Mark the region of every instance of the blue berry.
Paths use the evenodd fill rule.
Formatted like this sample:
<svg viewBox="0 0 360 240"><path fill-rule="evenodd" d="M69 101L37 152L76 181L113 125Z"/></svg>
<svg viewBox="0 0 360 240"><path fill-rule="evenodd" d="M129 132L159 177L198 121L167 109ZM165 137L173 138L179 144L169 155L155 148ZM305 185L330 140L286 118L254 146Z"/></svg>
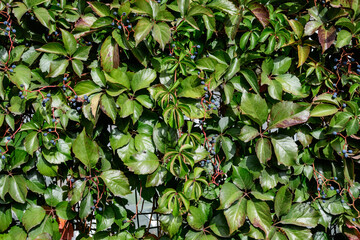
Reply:
<svg viewBox="0 0 360 240"><path fill-rule="evenodd" d="M60 6L60 3L57 3L57 6Z"/></svg>
<svg viewBox="0 0 360 240"><path fill-rule="evenodd" d="M193 55L192 54L191 59L195 59L195 57L197 56Z"/></svg>
<svg viewBox="0 0 360 240"><path fill-rule="evenodd" d="M77 100L74 98L70 100L73 102L75 102Z"/></svg>
<svg viewBox="0 0 360 240"><path fill-rule="evenodd" d="M20 90L19 95L22 95L24 93L21 91Z"/></svg>
<svg viewBox="0 0 360 240"><path fill-rule="evenodd" d="M54 140L50 140L50 143L54 143Z"/></svg>
<svg viewBox="0 0 360 240"><path fill-rule="evenodd" d="M347 152L344 148L342 151L342 153L346 153Z"/></svg>
<svg viewBox="0 0 360 240"><path fill-rule="evenodd" d="M197 48L201 48L201 46L199 45L197 45Z"/></svg>
<svg viewBox="0 0 360 240"><path fill-rule="evenodd" d="M47 136L47 133L44 133L44 136Z"/></svg>
<svg viewBox="0 0 360 240"><path fill-rule="evenodd" d="M13 29L12 32L15 33L16 33L16 29Z"/></svg>
<svg viewBox="0 0 360 240"><path fill-rule="evenodd" d="M327 201L323 200L321 201L324 203Z"/></svg>
<svg viewBox="0 0 360 240"><path fill-rule="evenodd" d="M348 150L348 153L352 153L353 151L352 150Z"/></svg>
<svg viewBox="0 0 360 240"><path fill-rule="evenodd" d="M330 190L334 190L334 187L332 186L331 185Z"/></svg>
<svg viewBox="0 0 360 240"><path fill-rule="evenodd" d="M335 190L337 191L335 192L340 193L340 190L338 189Z"/></svg>
<svg viewBox="0 0 360 240"><path fill-rule="evenodd" d="M13 69L8 70L11 72L13 72Z"/></svg>
<svg viewBox="0 0 360 240"><path fill-rule="evenodd" d="M346 108L347 105L345 103L342 105L344 109L345 108Z"/></svg>
<svg viewBox="0 0 360 240"><path fill-rule="evenodd" d="M23 99L26 97L23 95L21 95L20 98Z"/></svg>
<svg viewBox="0 0 360 240"><path fill-rule="evenodd" d="M67 79L67 77L64 77L63 80L66 81ZM65 86L65 85L64 84L64 86Z"/></svg>
<svg viewBox="0 0 360 240"><path fill-rule="evenodd" d="M356 60L354 58L350 58L350 61L354 62Z"/></svg>
<svg viewBox="0 0 360 240"><path fill-rule="evenodd" d="M76 95L73 97L76 99L79 97Z"/></svg>
<svg viewBox="0 0 360 240"><path fill-rule="evenodd" d="M25 86L22 84L19 86L22 88Z"/></svg>
<svg viewBox="0 0 360 240"><path fill-rule="evenodd" d="M205 82L203 81L200 82L202 83L200 84L205 85Z"/></svg>
<svg viewBox="0 0 360 240"><path fill-rule="evenodd" d="M316 189L319 191L322 189L318 188Z"/></svg>
<svg viewBox="0 0 360 240"><path fill-rule="evenodd" d="M173 44L172 43L172 47L175 47L177 45Z"/></svg>
<svg viewBox="0 0 360 240"><path fill-rule="evenodd" d="M213 109L214 110L218 109L214 106Z"/></svg>
<svg viewBox="0 0 360 240"><path fill-rule="evenodd" d="M200 71L198 71L197 74L200 75Z"/></svg>
<svg viewBox="0 0 360 240"><path fill-rule="evenodd" d="M5 36L8 36L8 32L5 32Z"/></svg>
<svg viewBox="0 0 360 240"><path fill-rule="evenodd" d="M112 13L115 15L119 14L115 11Z"/></svg>
<svg viewBox="0 0 360 240"><path fill-rule="evenodd" d="M49 93L48 92L47 97L51 97L51 93Z"/></svg>
<svg viewBox="0 0 360 240"><path fill-rule="evenodd" d="M81 109L81 107L77 107L77 111L80 111Z"/></svg>
<svg viewBox="0 0 360 240"><path fill-rule="evenodd" d="M90 208L94 210L95 208L95 206L93 206Z"/></svg>
<svg viewBox="0 0 360 240"><path fill-rule="evenodd" d="M338 62L339 61L336 57L334 60L334 62Z"/></svg>
<svg viewBox="0 0 360 240"><path fill-rule="evenodd" d="M12 68L16 68L16 65L14 64L13 63Z"/></svg>
<svg viewBox="0 0 360 240"><path fill-rule="evenodd" d="M337 68L337 66L334 66L333 69L336 70Z"/></svg>
<svg viewBox="0 0 360 240"><path fill-rule="evenodd" d="M96 203L98 201L95 199L94 198L93 203Z"/></svg>
<svg viewBox="0 0 360 240"><path fill-rule="evenodd" d="M347 152L344 156L346 159L348 156Z"/></svg>
<svg viewBox="0 0 360 240"><path fill-rule="evenodd" d="M112 22L111 25L114 26L115 24L115 22Z"/></svg>
<svg viewBox="0 0 360 240"><path fill-rule="evenodd" d="M6 21L5 20L3 24L6 25L9 23Z"/></svg>
<svg viewBox="0 0 360 240"><path fill-rule="evenodd" d="M335 131L331 134L336 135L337 135L337 132Z"/></svg>
<svg viewBox="0 0 360 240"><path fill-rule="evenodd" d="M129 23L131 21L127 19L126 22Z"/></svg>
<svg viewBox="0 0 360 240"><path fill-rule="evenodd" d="M71 181L73 183L76 181L72 178Z"/></svg>
<svg viewBox="0 0 360 240"><path fill-rule="evenodd" d="M127 26L128 28L132 28L132 26L130 25Z"/></svg>
<svg viewBox="0 0 360 240"><path fill-rule="evenodd" d="M333 86L336 87L336 83L333 83Z"/></svg>
<svg viewBox="0 0 360 240"><path fill-rule="evenodd" d="M205 94L205 98L208 98L210 96L207 94Z"/></svg>
<svg viewBox="0 0 360 240"><path fill-rule="evenodd" d="M341 202L342 203L346 202L342 199Z"/></svg>
<svg viewBox="0 0 360 240"><path fill-rule="evenodd" d="M33 20L34 20L34 17L32 15L30 19Z"/></svg>
<svg viewBox="0 0 360 240"><path fill-rule="evenodd" d="M11 140L11 137L9 137L5 138L9 141Z"/></svg>
<svg viewBox="0 0 360 240"><path fill-rule="evenodd" d="M51 132L52 131L51 127L49 130L48 128L48 132Z"/></svg>
<svg viewBox="0 0 360 240"><path fill-rule="evenodd" d="M207 91L209 89L206 87L204 87L204 90Z"/></svg>
<svg viewBox="0 0 360 240"><path fill-rule="evenodd" d="M321 197L324 199L327 197L324 195Z"/></svg>
<svg viewBox="0 0 360 240"><path fill-rule="evenodd" d="M120 25L119 24L118 29L122 29L122 26Z"/></svg>
<svg viewBox="0 0 360 240"><path fill-rule="evenodd" d="M196 55L199 53L196 51L193 53Z"/></svg>
<svg viewBox="0 0 360 240"><path fill-rule="evenodd" d="M335 94L331 96L333 97L331 98L336 98L338 96Z"/></svg>
<svg viewBox="0 0 360 240"><path fill-rule="evenodd" d="M55 122L57 120L54 118L53 117L52 122Z"/></svg>
<svg viewBox="0 0 360 240"><path fill-rule="evenodd" d="M1 155L3 156L0 158L5 159L6 158L5 155Z"/></svg>
<svg viewBox="0 0 360 240"><path fill-rule="evenodd" d="M334 180L338 180L338 178L336 177L334 177Z"/></svg>
<svg viewBox="0 0 360 240"><path fill-rule="evenodd" d="M6 31L10 31L10 28L8 27L6 27Z"/></svg>
<svg viewBox="0 0 360 240"><path fill-rule="evenodd" d="M121 14L124 16L126 16L126 13L124 12Z"/></svg>
<svg viewBox="0 0 360 240"><path fill-rule="evenodd" d="M357 65L357 68L360 68L360 65Z"/></svg>
<svg viewBox="0 0 360 240"><path fill-rule="evenodd" d="M213 99L210 101L213 103L216 101Z"/></svg>
<svg viewBox="0 0 360 240"><path fill-rule="evenodd" d="M85 95L82 97L86 100L89 98L87 97L89 96Z"/></svg>
<svg viewBox="0 0 360 240"><path fill-rule="evenodd" d="M58 35L58 32L56 31L53 33L56 35Z"/></svg>
<svg viewBox="0 0 360 240"><path fill-rule="evenodd" d="M99 207L98 210L101 211L102 211L102 207Z"/></svg>
<svg viewBox="0 0 360 240"><path fill-rule="evenodd" d="M356 221L356 219L354 218L352 218L352 221Z"/></svg>

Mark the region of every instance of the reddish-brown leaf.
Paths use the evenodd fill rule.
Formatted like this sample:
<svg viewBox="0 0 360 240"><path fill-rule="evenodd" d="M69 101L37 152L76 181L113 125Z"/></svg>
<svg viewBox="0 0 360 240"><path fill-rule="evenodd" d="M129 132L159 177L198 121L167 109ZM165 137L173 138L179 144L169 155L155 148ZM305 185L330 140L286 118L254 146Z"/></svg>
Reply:
<svg viewBox="0 0 360 240"><path fill-rule="evenodd" d="M319 41L322 47L322 52L324 53L334 42L336 38L336 30L334 26L333 26L327 30L323 27L325 26L321 26L319 29L318 34Z"/></svg>
<svg viewBox="0 0 360 240"><path fill-rule="evenodd" d="M253 3L250 7L250 9L251 11L260 22L263 26L265 28L269 23L269 14L266 8L262 5L258 3Z"/></svg>

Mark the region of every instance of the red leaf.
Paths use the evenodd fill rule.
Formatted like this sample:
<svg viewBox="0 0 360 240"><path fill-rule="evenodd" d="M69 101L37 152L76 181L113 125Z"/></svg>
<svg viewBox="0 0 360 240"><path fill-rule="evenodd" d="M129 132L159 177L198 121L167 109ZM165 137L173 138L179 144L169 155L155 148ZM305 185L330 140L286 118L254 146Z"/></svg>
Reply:
<svg viewBox="0 0 360 240"><path fill-rule="evenodd" d="M319 41L322 47L322 51L323 53L334 43L336 36L336 30L334 26L327 30L323 27L325 26L321 26L318 31L318 35Z"/></svg>
<svg viewBox="0 0 360 240"><path fill-rule="evenodd" d="M269 23L269 14L266 8L262 5L258 3L253 3L250 7L250 9L251 11L260 22L263 26L265 28Z"/></svg>

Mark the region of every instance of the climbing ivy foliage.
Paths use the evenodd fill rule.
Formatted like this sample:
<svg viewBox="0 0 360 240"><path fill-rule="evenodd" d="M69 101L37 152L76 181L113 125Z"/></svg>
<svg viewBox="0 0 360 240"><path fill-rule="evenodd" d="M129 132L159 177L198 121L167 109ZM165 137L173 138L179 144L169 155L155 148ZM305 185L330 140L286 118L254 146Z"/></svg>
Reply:
<svg viewBox="0 0 360 240"><path fill-rule="evenodd" d="M81 233L76 239L184 239L188 240L247 239L295 240L300 239L360 239L359 163L360 159L359 105L360 101L360 2L356 0L273 0L120 0L108 1L26 0L22 1L0 0L0 239L69 239L75 229ZM140 199L153 202L153 219L158 213L161 230L157 236L146 227L138 226L135 222L141 211ZM125 197L136 191L139 200L134 213Z"/></svg>

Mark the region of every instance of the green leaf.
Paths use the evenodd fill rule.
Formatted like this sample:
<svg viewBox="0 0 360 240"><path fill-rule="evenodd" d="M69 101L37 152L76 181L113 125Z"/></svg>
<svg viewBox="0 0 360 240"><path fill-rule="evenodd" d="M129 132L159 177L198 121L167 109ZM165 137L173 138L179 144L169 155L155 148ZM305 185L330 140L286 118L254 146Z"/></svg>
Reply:
<svg viewBox="0 0 360 240"><path fill-rule="evenodd" d="M26 137L24 143L25 149L32 157L33 155L33 154L39 147L39 141L37 136L38 134L37 132L33 131L34 132L30 132Z"/></svg>
<svg viewBox="0 0 360 240"><path fill-rule="evenodd" d="M82 76L82 74L84 67L83 62L79 60L75 59L74 59L70 62L72 63L72 67L75 73L80 77Z"/></svg>
<svg viewBox="0 0 360 240"><path fill-rule="evenodd" d="M259 228L263 230L264 231L266 235L268 235L272 224L272 219L269 206L268 206L266 202L262 202L258 201L248 200L247 203L247 214L249 219L254 226Z"/></svg>
<svg viewBox="0 0 360 240"><path fill-rule="evenodd" d="M262 98L257 94L253 94L245 92L244 92L241 99L241 105L240 107L243 113L249 117L261 126L266 120L268 116L268 108L265 100Z"/></svg>
<svg viewBox="0 0 360 240"><path fill-rule="evenodd" d="M284 74L288 71L291 65L292 59L289 57L282 56L275 59L274 60L274 64L272 72L273 75L277 75Z"/></svg>
<svg viewBox="0 0 360 240"><path fill-rule="evenodd" d="M116 119L117 113L116 105L114 99L106 94L103 94L101 97L100 106L101 110L109 117L111 118L114 124Z"/></svg>
<svg viewBox="0 0 360 240"><path fill-rule="evenodd" d="M96 221L96 230L97 232L105 230L111 227L115 220L115 215L113 210L111 206L106 206L104 210L100 212L99 212L95 215Z"/></svg>
<svg viewBox="0 0 360 240"><path fill-rule="evenodd" d="M51 62L50 64L50 68L49 73L47 77L51 77L54 78L65 73L67 66L68 68L69 62L69 61L65 59L58 59L56 60Z"/></svg>
<svg viewBox="0 0 360 240"><path fill-rule="evenodd" d="M239 201L232 206L223 212L227 221L229 227L230 233L231 234L243 225L245 221L247 206L247 201L245 198L241 198Z"/></svg>
<svg viewBox="0 0 360 240"><path fill-rule="evenodd" d="M124 164L129 167L130 171L133 171L134 173L139 175L150 174L154 172L158 167L159 165L159 161L156 155L154 153L145 150L141 152L131 156L128 160L124 161Z"/></svg>
<svg viewBox="0 0 360 240"><path fill-rule="evenodd" d="M190 1L188 0L177 0L178 8L182 17L184 17L186 14L188 10Z"/></svg>
<svg viewBox="0 0 360 240"><path fill-rule="evenodd" d="M263 5L259 3L252 3L249 7L249 8L251 11L260 22L264 28L269 24L269 14L267 8Z"/></svg>
<svg viewBox="0 0 360 240"><path fill-rule="evenodd" d="M39 7L41 8L36 8L33 10L35 15L41 24L46 27L51 29L52 28L51 24L51 20L53 19L49 13L47 9L43 8Z"/></svg>
<svg viewBox="0 0 360 240"><path fill-rule="evenodd" d="M283 227L281 228L286 234L289 240L299 240L308 239L312 239L313 236L310 230L311 229L307 229L300 227L293 226L289 226L287 227Z"/></svg>
<svg viewBox="0 0 360 240"><path fill-rule="evenodd" d="M62 36L62 40L64 44L66 50L69 55L71 55L76 52L77 47L77 43L75 38L72 34L65 30L61 29Z"/></svg>
<svg viewBox="0 0 360 240"><path fill-rule="evenodd" d="M154 24L153 31L152 29L152 34L155 40L159 43L162 50L164 50L165 46L171 39L171 32L170 28L167 23L161 22L160 23Z"/></svg>
<svg viewBox="0 0 360 240"><path fill-rule="evenodd" d="M9 177L8 175L1 174L0 177L0 198L4 200L4 196L5 196L9 189L10 184Z"/></svg>
<svg viewBox="0 0 360 240"><path fill-rule="evenodd" d="M46 213L46 212L42 207L38 206L31 206L30 208L26 210L22 218L22 221L26 230L28 231L32 228L40 224L44 218Z"/></svg>
<svg viewBox="0 0 360 240"><path fill-rule="evenodd" d="M75 91L79 96L84 95L90 96L91 94L99 92L102 90L100 87L93 82L89 80L84 80L86 81L82 81L78 82L74 88Z"/></svg>
<svg viewBox="0 0 360 240"><path fill-rule="evenodd" d="M149 87L152 82L156 79L156 72L152 69L144 69L135 73L131 81L131 87L134 92L135 92L141 89Z"/></svg>
<svg viewBox="0 0 360 240"><path fill-rule="evenodd" d="M259 135L259 131L257 129L247 125L245 125L241 130L239 137L238 137L241 141L248 142L255 138Z"/></svg>
<svg viewBox="0 0 360 240"><path fill-rule="evenodd" d="M79 217L82 219L86 218L91 212L92 211L91 207L93 206L93 198L91 193L89 192L84 199L83 198L80 204Z"/></svg>
<svg viewBox="0 0 360 240"><path fill-rule="evenodd" d="M228 137L226 137L222 136L221 139L222 144L222 148L225 154L226 158L226 160L232 159L235 155L236 151L236 146L234 142Z"/></svg>
<svg viewBox="0 0 360 240"><path fill-rule="evenodd" d="M21 175L15 175L9 179L9 193L12 198L17 202L21 203L25 203L27 194L27 190L25 178Z"/></svg>
<svg viewBox="0 0 360 240"><path fill-rule="evenodd" d="M237 186L232 183L228 182L223 185L220 191L220 205L218 209L226 209L230 207L236 200L240 199L240 198L243 194Z"/></svg>
<svg viewBox="0 0 360 240"><path fill-rule="evenodd" d="M67 53L64 47L59 43L55 42L51 42L46 44L45 45L38 49L36 50L39 51L49 53L58 54L66 56L67 54Z"/></svg>
<svg viewBox="0 0 360 240"><path fill-rule="evenodd" d="M274 204L275 210L275 212L278 218L279 218L283 215L287 214L289 211L291 207L292 203L292 193L288 190L288 186L282 186L278 191L276 195Z"/></svg>
<svg viewBox="0 0 360 240"><path fill-rule="evenodd" d="M105 40L101 47L100 52L101 65L105 71L109 72L114 69L118 67L120 63L119 54L119 49L117 44L115 40L110 36L108 36Z"/></svg>
<svg viewBox="0 0 360 240"><path fill-rule="evenodd" d="M291 166L296 165L296 161L298 156L298 147L294 140L290 137L285 135L278 135L276 136L271 138L271 141L273 145L275 154L277 158L278 162L278 163L283 164L286 166Z"/></svg>
<svg viewBox="0 0 360 240"><path fill-rule="evenodd" d="M6 231L12 222L12 219L11 208L6 209L3 205L1 208L0 206L0 232L2 232Z"/></svg>
<svg viewBox="0 0 360 240"><path fill-rule="evenodd" d="M243 189L248 189L248 190L252 188L254 184L253 179L253 175L246 169L241 167L237 167L233 166L233 172L232 176L233 182L238 188Z"/></svg>
<svg viewBox="0 0 360 240"><path fill-rule="evenodd" d="M282 217L280 222L283 224L289 224L306 227L313 228L317 226L320 216L318 212L313 209L309 204L303 203L299 203L301 204L296 204L292 205L290 210L287 215L286 215Z"/></svg>
<svg viewBox="0 0 360 240"><path fill-rule="evenodd" d="M278 82L280 82L284 91L292 94L296 96L300 96L302 97L306 96L302 93L302 89L300 81L296 76L289 74L282 74L284 75L280 75L275 78Z"/></svg>
<svg viewBox="0 0 360 240"><path fill-rule="evenodd" d="M198 207L190 206L188 215L187 216L187 220L189 224L193 229L197 230L201 230L208 219L209 213L210 215L210 209L211 211L210 205L204 203L200 203Z"/></svg>
<svg viewBox="0 0 360 240"><path fill-rule="evenodd" d="M266 164L267 161L271 159L272 154L272 150L270 141L266 138L261 138L257 141L256 145L256 149L255 147L256 154L259 160L262 164Z"/></svg>
<svg viewBox="0 0 360 240"><path fill-rule="evenodd" d="M88 58L89 53L91 49L91 46L79 46L76 51L75 51L73 55L73 59L84 61L86 61Z"/></svg>
<svg viewBox="0 0 360 240"><path fill-rule="evenodd" d="M274 105L273 106L270 113L270 118L269 129L274 128L285 128L307 122L310 116L310 112L308 107L303 105L288 101L284 101L278 103Z"/></svg>
<svg viewBox="0 0 360 240"><path fill-rule="evenodd" d="M320 104L316 106L315 107L310 113L311 117L321 117L326 116L333 115L338 112L338 108L336 106L328 104Z"/></svg>
<svg viewBox="0 0 360 240"><path fill-rule="evenodd" d="M176 217L175 217L171 214L167 215L161 215L159 219L160 222L163 230L169 233L170 237L174 236L175 234L179 232L179 228L181 227L182 223L182 216L180 215Z"/></svg>
<svg viewBox="0 0 360 240"><path fill-rule="evenodd" d="M77 137L73 143L72 148L76 158L77 158L85 165L90 169L91 168L95 166L98 161L99 157L99 151L97 143L88 137L86 133L84 128L83 130Z"/></svg>
<svg viewBox="0 0 360 240"><path fill-rule="evenodd" d="M29 89L31 81L31 70L27 67L23 65L19 65L14 69L14 73L12 74L10 74L9 78L19 89L20 87L20 85L23 84L26 89ZM1 87L1 82L0 85Z"/></svg>
<svg viewBox="0 0 360 240"><path fill-rule="evenodd" d="M134 30L135 30L134 37L137 45L146 38L149 34L154 25L148 18L141 18L138 22Z"/></svg>
<svg viewBox="0 0 360 240"><path fill-rule="evenodd" d="M243 75L254 91L259 94L260 92L258 83L256 75L252 70L248 69L244 69L239 72L243 74Z"/></svg>
<svg viewBox="0 0 360 240"><path fill-rule="evenodd" d="M131 193L128 180L124 173L119 170L109 170L102 172L103 173L99 176L102 178L106 185L115 196L123 196L128 194Z"/></svg>
<svg viewBox="0 0 360 240"><path fill-rule="evenodd" d="M229 227L227 224L227 222L225 216L221 213L212 218L212 219L209 226L212 231L217 235L224 238L229 237L230 233Z"/></svg>
<svg viewBox="0 0 360 240"><path fill-rule="evenodd" d="M94 12L101 17L103 17L110 16L110 11L109 7L104 4L100 3L101 2L97 2L93 1L95 2L88 2L88 3Z"/></svg>
<svg viewBox="0 0 360 240"><path fill-rule="evenodd" d="M71 205L66 201L65 201L58 203L56 206L56 213L59 218L66 220L70 220L74 218L77 214L71 209Z"/></svg>
<svg viewBox="0 0 360 240"><path fill-rule="evenodd" d="M208 4L207 3L207 7L213 8L227 13L230 15L236 15L238 12L238 10L234 4L228 0L215 0Z"/></svg>
<svg viewBox="0 0 360 240"><path fill-rule="evenodd" d="M291 19L293 20L289 20L289 23L291 27L297 36L299 40L302 36L304 31L304 27L303 26L299 21L295 20Z"/></svg>

